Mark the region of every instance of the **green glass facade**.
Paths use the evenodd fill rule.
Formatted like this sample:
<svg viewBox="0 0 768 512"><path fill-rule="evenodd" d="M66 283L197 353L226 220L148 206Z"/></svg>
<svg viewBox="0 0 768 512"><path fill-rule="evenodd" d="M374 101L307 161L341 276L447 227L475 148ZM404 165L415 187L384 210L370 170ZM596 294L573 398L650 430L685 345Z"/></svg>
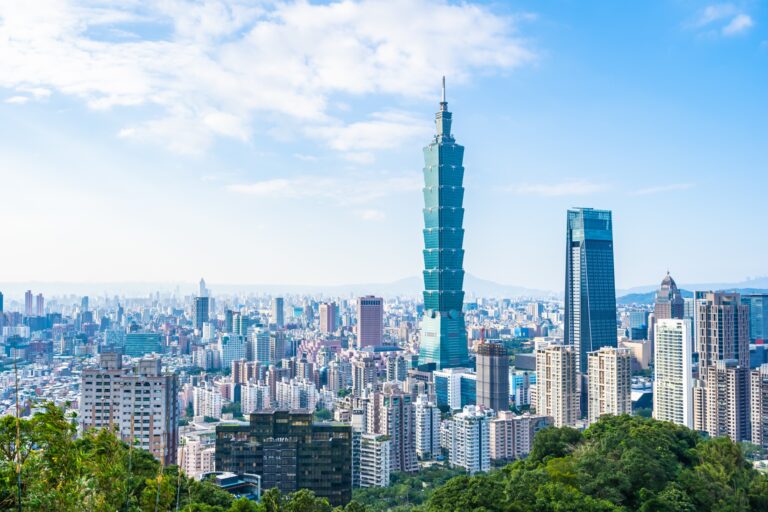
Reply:
<svg viewBox="0 0 768 512"><path fill-rule="evenodd" d="M248 424L223 424L216 427L215 465L217 471L230 471L237 474L250 473L261 476L263 491L275 487L285 494L302 489L310 489L319 497L327 498L331 506L343 506L351 500L352 486L352 431L350 425L335 423L313 423L313 414L307 411L274 410L252 413Z"/></svg>
<svg viewBox="0 0 768 512"><path fill-rule="evenodd" d="M451 132L452 115L448 110L444 96L436 116L436 134L432 142L424 148L425 165L423 170L425 183L423 191L425 206L423 210L424 220L424 307L419 364L435 363L438 368L457 367L466 364L468 357L467 342L463 311L463 259L464 255L463 244L463 198L464 194L463 181L463 146L456 144Z"/></svg>

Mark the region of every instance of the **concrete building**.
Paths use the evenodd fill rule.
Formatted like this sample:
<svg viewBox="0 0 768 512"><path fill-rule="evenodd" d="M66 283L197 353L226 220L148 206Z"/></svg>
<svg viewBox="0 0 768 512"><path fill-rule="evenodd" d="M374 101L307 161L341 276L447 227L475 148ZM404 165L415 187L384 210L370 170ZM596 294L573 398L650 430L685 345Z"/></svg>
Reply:
<svg viewBox="0 0 768 512"><path fill-rule="evenodd" d="M535 405L536 413L553 418L554 425L558 427L575 425L580 415L580 399L577 384L577 370L578 360L576 350L570 346L554 344L543 344L536 349L536 370L537 380L535 392L536 396Z"/></svg>
<svg viewBox="0 0 768 512"><path fill-rule="evenodd" d="M415 404L416 454L421 459L429 460L440 454L440 426L441 416L440 411L434 402L429 402L426 395L421 395L416 398Z"/></svg>
<svg viewBox="0 0 768 512"><path fill-rule="evenodd" d="M338 316L338 306L334 303L321 303L319 306L319 325L320 331L324 334L333 334L338 328L338 324L337 320Z"/></svg>
<svg viewBox="0 0 768 512"><path fill-rule="evenodd" d="M408 367L406 359L403 355L399 354L400 355L390 355L386 360L387 381L392 382L398 382L402 383L406 380Z"/></svg>
<svg viewBox="0 0 768 512"><path fill-rule="evenodd" d="M476 370L477 374L476 399L476 405L499 412L509 410L509 358L505 346L499 343L484 342L477 347Z"/></svg>
<svg viewBox="0 0 768 512"><path fill-rule="evenodd" d="M450 466L463 468L471 475L481 472L486 472L490 470L490 419L487 413L482 408L470 405L465 407L451 418L445 421Z"/></svg>
<svg viewBox="0 0 768 512"><path fill-rule="evenodd" d="M193 407L194 415L220 419L223 403L222 396L219 390L209 383L203 383L203 385L193 388Z"/></svg>
<svg viewBox="0 0 768 512"><path fill-rule="evenodd" d="M278 329L282 329L285 325L284 318L284 299L281 297L276 297L272 299L271 323L275 325Z"/></svg>
<svg viewBox="0 0 768 512"><path fill-rule="evenodd" d="M276 407L282 409L296 410L301 409L315 411L319 398L319 393L314 383L303 379L292 379L289 381L284 380L277 383L276 396Z"/></svg>
<svg viewBox="0 0 768 512"><path fill-rule="evenodd" d="M391 455L390 450L391 444L390 439L387 435L362 433L360 434L359 469L359 487L388 487L390 483L390 471Z"/></svg>
<svg viewBox="0 0 768 512"><path fill-rule="evenodd" d="M590 423L596 422L603 415L608 414L612 415L631 414L631 363L630 350L624 348L602 347L598 350L588 353L588 418Z"/></svg>
<svg viewBox="0 0 768 512"><path fill-rule="evenodd" d="M746 441L751 441L750 429L748 369L738 364L737 360L718 360L715 365L703 366L700 370L700 378L704 385L704 394L698 399L704 399L703 425L693 425L696 429L706 431L711 437L728 436L735 442Z"/></svg>
<svg viewBox="0 0 768 512"><path fill-rule="evenodd" d="M416 433L415 408L410 395L404 393L395 385L385 384L382 392L374 393L369 403L367 416L368 432L387 435L391 442L390 448L391 460L390 466L392 471L413 472L418 471L418 465L416 451Z"/></svg>
<svg viewBox="0 0 768 512"><path fill-rule="evenodd" d="M232 361L246 359L247 353L247 345L245 336L234 334L221 334L218 339L217 347L220 355L221 368L227 368L231 367Z"/></svg>
<svg viewBox="0 0 768 512"><path fill-rule="evenodd" d="M526 457L532 449L535 435L538 431L551 425L553 421L549 417L541 415L532 415L528 413L517 415L509 411L501 411L489 423L490 447L490 456L492 460L513 460Z"/></svg>
<svg viewBox="0 0 768 512"><path fill-rule="evenodd" d="M83 431L93 428L113 427L119 423L121 393L120 382L122 376L126 374L127 369L123 369L121 353L117 352L106 352L99 355L99 363L97 367L86 368L82 370L80 411L79 417Z"/></svg>
<svg viewBox="0 0 768 512"><path fill-rule="evenodd" d="M352 361L352 392L354 396L362 396L364 390L370 386L375 387L377 380L377 371L375 358L372 354L364 353Z"/></svg>
<svg viewBox="0 0 768 512"><path fill-rule="evenodd" d="M357 348L360 349L371 346L376 347L383 345L383 299L378 297L371 296L359 297L357 303Z"/></svg>
<svg viewBox="0 0 768 512"><path fill-rule="evenodd" d="M176 463L178 444L178 422L179 418L178 401L178 380L176 375L163 373L161 358L146 358L140 360L131 372L121 377L119 382L120 392L120 416L119 431L123 440L139 448L145 449L167 465Z"/></svg>
<svg viewBox="0 0 768 512"><path fill-rule="evenodd" d="M259 384L252 382L241 386L241 411L244 416L255 412L267 410L272 407L272 402L270 396L270 387L265 384Z"/></svg>
<svg viewBox="0 0 768 512"><path fill-rule="evenodd" d="M751 442L765 449L768 449L768 364L763 364L758 369L750 371L750 404Z"/></svg>
<svg viewBox="0 0 768 512"><path fill-rule="evenodd" d="M653 410L653 417L658 420L672 422L693 429L692 335L691 321L687 319L661 319L656 322L655 335Z"/></svg>

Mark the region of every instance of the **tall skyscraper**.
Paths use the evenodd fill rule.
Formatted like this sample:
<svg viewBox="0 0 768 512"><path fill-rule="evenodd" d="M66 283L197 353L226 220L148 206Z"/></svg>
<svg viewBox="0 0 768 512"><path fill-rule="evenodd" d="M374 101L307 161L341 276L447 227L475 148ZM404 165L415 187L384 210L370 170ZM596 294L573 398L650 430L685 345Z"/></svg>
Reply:
<svg viewBox="0 0 768 512"><path fill-rule="evenodd" d="M631 414L631 351L626 348L603 347L599 350L588 353L588 382L589 386L588 401L588 418L590 423L595 422L603 415L612 415Z"/></svg>
<svg viewBox="0 0 768 512"><path fill-rule="evenodd" d="M336 303L321 303L319 306L319 313L320 331L325 334L332 334L338 329L337 322L338 309Z"/></svg>
<svg viewBox="0 0 768 512"><path fill-rule="evenodd" d="M577 355L574 347L554 344L536 348L536 372L537 376L535 413L552 417L556 427L569 426L574 425L580 416L580 399L577 384Z"/></svg>
<svg viewBox="0 0 768 512"><path fill-rule="evenodd" d="M272 307L271 322L276 325L277 329L282 329L284 326L284 299L281 297L276 297L272 299Z"/></svg>
<svg viewBox="0 0 768 512"><path fill-rule="evenodd" d="M445 81L443 77L442 101L436 116L436 134L432 142L424 148L425 165L423 170L425 183L423 191L425 204L423 211L425 227L423 231L425 247L423 254L425 266L424 274L424 314L422 318L419 364L433 363L439 368L460 367L468 361L467 337L463 309L463 259L464 255L463 244L463 198L464 194L463 181L463 146L457 144L451 133L452 114L448 111L445 96Z"/></svg>
<svg viewBox="0 0 768 512"><path fill-rule="evenodd" d="M361 349L369 346L374 347L381 346L383 342L383 299L378 297L371 296L359 297L357 303L357 348Z"/></svg>
<svg viewBox="0 0 768 512"><path fill-rule="evenodd" d="M566 268L564 325L564 334L565 344L574 346L578 357L578 369L583 374L587 374L587 353L598 350L602 347L617 347L616 299L615 292L612 226L612 216L610 211L598 210L587 208L578 208L567 211Z"/></svg>
<svg viewBox="0 0 768 512"><path fill-rule="evenodd" d="M36 316L40 317L45 316L44 297L42 293L38 293L35 298L35 312Z"/></svg>
<svg viewBox="0 0 768 512"><path fill-rule="evenodd" d="M684 308L685 302L674 280L668 272L662 282L659 290L657 291L654 309L654 316L657 321L663 319L682 319L684 316Z"/></svg>
<svg viewBox="0 0 768 512"><path fill-rule="evenodd" d="M4 311L4 298L2 292L0 292L0 313L3 313Z"/></svg>
<svg viewBox="0 0 768 512"><path fill-rule="evenodd" d="M699 381L694 387L694 428L703 431L714 437L727 435L735 442L750 440L749 395L749 305L743 305L739 293L713 292L696 292L696 344L699 354Z"/></svg>
<svg viewBox="0 0 768 512"><path fill-rule="evenodd" d="M750 294L741 296L741 302L749 307L750 329L750 338L752 342L759 340L768 340L768 294Z"/></svg>
<svg viewBox="0 0 768 512"><path fill-rule="evenodd" d="M200 297L208 297L209 293L208 289L207 288L205 280L202 277L199 282L199 286L198 295Z"/></svg>
<svg viewBox="0 0 768 512"><path fill-rule="evenodd" d="M506 348L503 344L485 342L478 345L476 362L477 378L476 390L477 394L476 404L491 409L497 412L509 410L509 359Z"/></svg>
<svg viewBox="0 0 768 512"><path fill-rule="evenodd" d="M204 323L208 322L209 318L209 297L205 296L199 296L194 298L194 322L193 324L196 329L201 332Z"/></svg>
<svg viewBox="0 0 768 512"><path fill-rule="evenodd" d="M693 429L693 413L692 404L693 396L692 367L692 348L691 321L687 319L677 319L667 318L657 321L655 330L654 379L653 404L653 418L663 421L669 421Z"/></svg>
<svg viewBox="0 0 768 512"><path fill-rule="evenodd" d="M27 290L25 293L25 306L24 315L29 317L33 316L33 295L31 290Z"/></svg>

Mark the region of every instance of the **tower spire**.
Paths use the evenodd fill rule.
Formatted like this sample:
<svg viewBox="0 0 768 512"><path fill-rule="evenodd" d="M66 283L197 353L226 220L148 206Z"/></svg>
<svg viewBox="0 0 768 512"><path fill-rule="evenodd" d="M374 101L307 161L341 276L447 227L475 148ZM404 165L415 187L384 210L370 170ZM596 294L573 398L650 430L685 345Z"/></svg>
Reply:
<svg viewBox="0 0 768 512"><path fill-rule="evenodd" d="M440 110L442 111L446 111L447 109L446 93L445 86L445 76L442 76L442 90L440 106Z"/></svg>

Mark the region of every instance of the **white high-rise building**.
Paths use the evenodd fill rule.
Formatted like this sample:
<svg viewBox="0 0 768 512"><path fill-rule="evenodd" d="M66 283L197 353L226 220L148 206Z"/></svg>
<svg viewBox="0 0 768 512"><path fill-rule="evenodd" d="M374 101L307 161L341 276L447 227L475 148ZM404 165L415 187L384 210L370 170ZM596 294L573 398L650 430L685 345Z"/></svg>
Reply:
<svg viewBox="0 0 768 512"><path fill-rule="evenodd" d="M121 391L119 384L122 377L128 371L122 367L122 358L120 352L104 352L99 355L99 363L97 367L82 369L82 376L80 410L79 414L82 427L84 431L93 428L110 427L119 423Z"/></svg>
<svg viewBox="0 0 768 512"><path fill-rule="evenodd" d="M272 360L270 352L271 340L269 329L259 328L253 328L250 332L249 341L251 345L250 349L251 357L253 360L265 366L275 362Z"/></svg>
<svg viewBox="0 0 768 512"><path fill-rule="evenodd" d="M202 436L191 436L183 440L178 450L178 456L177 458L179 466L188 477L197 479L204 474L215 470L215 437L206 438Z"/></svg>
<svg viewBox="0 0 768 512"><path fill-rule="evenodd" d="M552 417L556 427L569 426L576 424L579 418L580 404L579 392L577 386L577 369L578 361L577 354L572 346L553 344L543 344L536 349L536 370L537 382L535 392L536 414Z"/></svg>
<svg viewBox="0 0 768 512"><path fill-rule="evenodd" d="M588 418L590 423L596 422L602 415L612 415L631 414L631 350L626 348L602 347L598 351L587 352L588 381Z"/></svg>
<svg viewBox="0 0 768 512"><path fill-rule="evenodd" d="M472 405L468 405L446 422L446 432L450 466L463 468L471 475L480 472L486 472L490 470L490 418L483 409Z"/></svg>
<svg viewBox="0 0 768 512"><path fill-rule="evenodd" d="M378 434L372 434L365 433L360 434L359 465L359 487L388 487L390 483L390 471L391 455L390 450L391 442L389 436Z"/></svg>
<svg viewBox="0 0 768 512"><path fill-rule="evenodd" d="M230 334L223 334L219 336L218 343L218 348L220 355L221 368L230 368L232 361L243 359L246 359L247 353L247 346L245 336Z"/></svg>
<svg viewBox="0 0 768 512"><path fill-rule="evenodd" d="M210 384L206 382L202 386L193 388L193 410L195 416L201 416L219 419L221 418L223 402L221 392Z"/></svg>
<svg viewBox="0 0 768 512"><path fill-rule="evenodd" d="M654 337L654 379L653 402L653 417L658 420L672 422L693 429L693 390L692 367L692 349L693 345L691 323L690 319L661 319L656 322Z"/></svg>
<svg viewBox="0 0 768 512"><path fill-rule="evenodd" d="M440 454L440 426L441 416L439 408L432 402L428 401L426 394L417 397L415 404L416 452L421 459L431 459Z"/></svg>
<svg viewBox="0 0 768 512"><path fill-rule="evenodd" d="M241 386L241 411L243 415L247 415L253 412L269 409L271 408L270 389L268 385L264 384L249 383Z"/></svg>
<svg viewBox="0 0 768 512"><path fill-rule="evenodd" d="M314 383L301 379L292 379L289 381L284 380L277 383L276 397L277 403L277 407L283 409L305 409L313 412L317 405L319 398L319 394Z"/></svg>
<svg viewBox="0 0 768 512"><path fill-rule="evenodd" d="M532 415L528 413L521 415L516 415L510 411L500 411L496 418L492 419L489 424L491 460L512 460L526 457L532 449L535 434L540 430L551 425L551 418L541 415Z"/></svg>

